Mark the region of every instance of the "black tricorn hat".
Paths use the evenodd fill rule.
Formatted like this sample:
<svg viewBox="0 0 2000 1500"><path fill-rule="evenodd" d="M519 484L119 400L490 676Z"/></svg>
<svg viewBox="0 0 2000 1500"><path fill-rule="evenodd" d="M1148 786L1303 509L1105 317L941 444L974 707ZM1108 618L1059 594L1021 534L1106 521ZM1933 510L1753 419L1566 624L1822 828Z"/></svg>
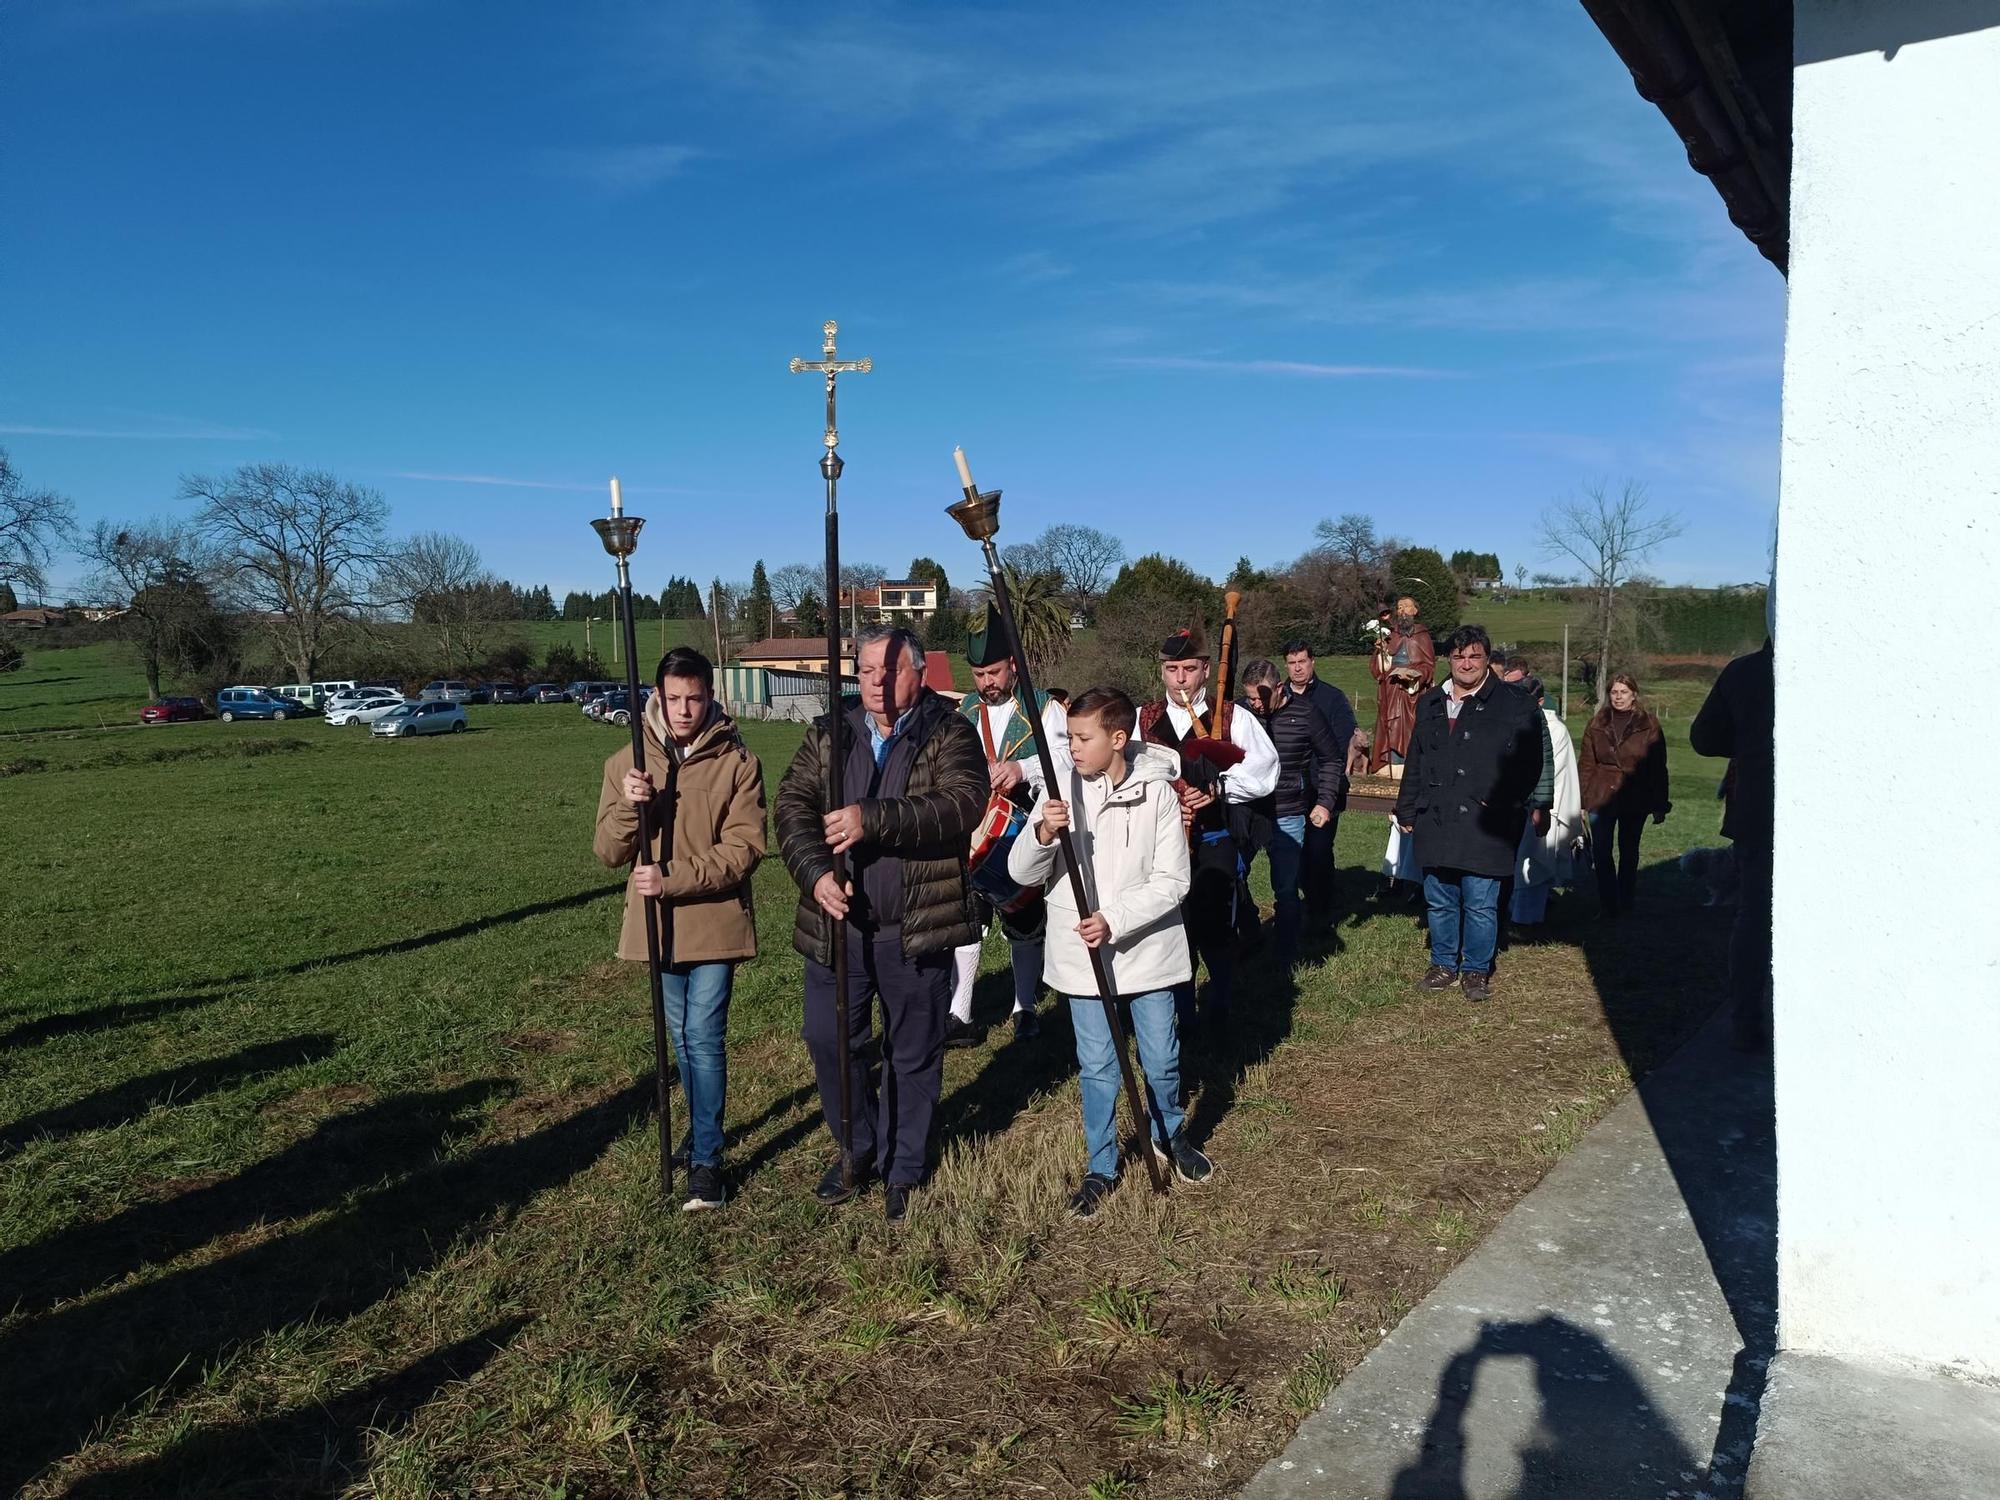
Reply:
<svg viewBox="0 0 2000 1500"><path fill-rule="evenodd" d="M973 667L991 666L1010 659L1004 623L996 605L989 599L982 615L976 616L969 622L965 660Z"/></svg>
<svg viewBox="0 0 2000 1500"><path fill-rule="evenodd" d="M1210 655L1203 625L1198 621L1190 625L1179 628L1169 635L1160 649L1159 659L1162 663L1190 659L1208 659Z"/></svg>

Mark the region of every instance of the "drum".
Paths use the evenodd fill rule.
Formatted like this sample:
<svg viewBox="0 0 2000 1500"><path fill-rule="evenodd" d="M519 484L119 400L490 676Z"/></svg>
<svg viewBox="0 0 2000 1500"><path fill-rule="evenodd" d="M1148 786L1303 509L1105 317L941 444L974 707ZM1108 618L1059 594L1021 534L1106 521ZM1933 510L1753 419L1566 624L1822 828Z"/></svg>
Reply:
<svg viewBox="0 0 2000 1500"><path fill-rule="evenodd" d="M1014 915L1041 898L1040 888L1023 888L1008 874L1008 857L1014 842L1027 824L1028 811L1003 794L994 794L972 836L968 867L971 888L1000 911Z"/></svg>

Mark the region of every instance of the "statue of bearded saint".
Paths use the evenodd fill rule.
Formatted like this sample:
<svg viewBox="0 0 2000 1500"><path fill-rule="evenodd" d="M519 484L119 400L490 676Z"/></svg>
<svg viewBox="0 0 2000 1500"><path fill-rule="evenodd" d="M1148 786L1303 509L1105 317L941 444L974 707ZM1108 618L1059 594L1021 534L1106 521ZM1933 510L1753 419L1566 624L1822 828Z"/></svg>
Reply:
<svg viewBox="0 0 2000 1500"><path fill-rule="evenodd" d="M1435 667L1435 650L1428 630L1419 623L1416 601L1408 596L1397 599L1393 623L1388 634L1379 638L1371 667L1378 684L1377 724L1370 759L1370 771L1399 779L1415 717L1415 699L1430 686Z"/></svg>

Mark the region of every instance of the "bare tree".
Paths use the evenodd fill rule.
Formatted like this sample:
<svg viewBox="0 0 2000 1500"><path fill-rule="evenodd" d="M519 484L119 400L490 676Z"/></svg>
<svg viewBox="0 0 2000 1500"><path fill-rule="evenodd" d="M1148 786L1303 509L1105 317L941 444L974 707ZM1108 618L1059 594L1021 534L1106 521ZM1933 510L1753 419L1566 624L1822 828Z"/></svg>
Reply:
<svg viewBox="0 0 2000 1500"><path fill-rule="evenodd" d="M801 600L807 592L817 593L824 585L824 569L807 563L791 563L778 568L769 575L769 583L772 599L779 609L786 611L796 611Z"/></svg>
<svg viewBox="0 0 2000 1500"><path fill-rule="evenodd" d="M1115 537L1088 525L1062 523L1047 527L1037 543L1045 559L1061 576L1063 592L1072 608L1087 617L1092 617L1112 576L1125 559L1123 544Z"/></svg>
<svg viewBox="0 0 2000 1500"><path fill-rule="evenodd" d="M72 502L50 489L28 489L5 448L0 448L0 584L16 585L39 600L47 589L46 570L57 546L72 535L75 526Z"/></svg>
<svg viewBox="0 0 2000 1500"><path fill-rule="evenodd" d="M484 569L478 549L461 537L438 532L424 532L410 538L385 559L378 573L377 600L407 608L411 621L433 640L446 676L467 672L484 652L492 628L507 614L505 588Z"/></svg>
<svg viewBox="0 0 2000 1500"><path fill-rule="evenodd" d="M1587 486L1582 494L1554 502L1541 514L1540 543L1544 555L1568 558L1582 569L1584 585L1592 591L1597 663L1597 700L1600 707L1608 692L1613 637L1629 604L1620 593L1633 580L1640 566L1657 547L1682 534L1684 526L1677 513L1654 513L1643 482L1627 480L1615 497L1603 482Z"/></svg>
<svg viewBox="0 0 2000 1500"><path fill-rule="evenodd" d="M161 697L163 677L202 674L228 652L234 632L229 620L217 609L210 590L213 568L193 527L182 521L153 521L125 526L99 521L83 541L82 554L95 568L87 586L102 602L122 607L115 628L134 646L153 699Z"/></svg>
<svg viewBox="0 0 2000 1500"><path fill-rule="evenodd" d="M334 633L364 605L367 584L383 557L387 506L378 491L340 481L329 473L281 464L253 464L225 476L194 475L183 480L182 495L201 504L197 525L214 548L231 586L246 607L267 617L279 652L300 681L312 681Z"/></svg>
<svg viewBox="0 0 2000 1500"><path fill-rule="evenodd" d="M1372 517L1359 513L1346 513L1335 519L1323 519L1316 525L1314 534L1320 548L1329 551L1351 568L1361 570L1373 568L1382 563L1384 548L1378 537Z"/></svg>
<svg viewBox="0 0 2000 1500"><path fill-rule="evenodd" d="M1012 544L1001 549L1004 563L1024 576L1039 574L1059 576L1059 568L1045 548L1041 539L1037 539Z"/></svg>

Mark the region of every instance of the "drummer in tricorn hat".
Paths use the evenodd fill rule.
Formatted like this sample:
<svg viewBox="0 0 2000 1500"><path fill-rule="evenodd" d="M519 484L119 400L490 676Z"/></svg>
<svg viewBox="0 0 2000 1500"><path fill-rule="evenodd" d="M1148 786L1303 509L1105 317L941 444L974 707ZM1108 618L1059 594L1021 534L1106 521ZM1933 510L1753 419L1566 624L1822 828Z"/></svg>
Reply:
<svg viewBox="0 0 2000 1500"><path fill-rule="evenodd" d="M1039 1031L1036 1009L1043 969L1045 909L1037 891L1010 903L1005 892L1007 855L1000 829L1019 826L1023 818L1010 812L1031 808L1041 788L1042 777L1030 724L1021 711L1017 676L999 611L989 602L968 628L966 658L973 672L974 690L966 695L959 710L970 720L985 754L993 797L973 851L978 866L971 886L976 919L983 935L997 916L1009 945L1014 988L1013 1026L1017 1040L1032 1037ZM956 982L944 1039L947 1047L971 1047L981 1039L981 1031L971 1023L973 991L982 945L977 942L956 949ZM1050 742L1059 779L1069 771L1067 717L1062 705L1038 691L1036 705Z"/></svg>

